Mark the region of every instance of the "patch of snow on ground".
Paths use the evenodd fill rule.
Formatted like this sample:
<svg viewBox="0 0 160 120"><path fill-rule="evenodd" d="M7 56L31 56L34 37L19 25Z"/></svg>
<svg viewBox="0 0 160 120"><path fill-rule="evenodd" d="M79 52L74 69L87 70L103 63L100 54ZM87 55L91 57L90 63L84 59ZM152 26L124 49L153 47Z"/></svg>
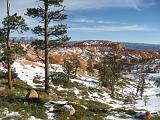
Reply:
<svg viewBox="0 0 160 120"><path fill-rule="evenodd" d="M58 72L63 72L63 68L62 65L56 64L52 64L51 67L51 71Z"/></svg>
<svg viewBox="0 0 160 120"><path fill-rule="evenodd" d="M2 117L2 119L4 119L10 117L20 116L19 112L13 112L15 111L10 112L9 113L8 108L5 108L2 113L2 114L4 117L1 116L0 117ZM0 119L1 119L1 118L0 118Z"/></svg>
<svg viewBox="0 0 160 120"><path fill-rule="evenodd" d="M27 119L29 120L41 120L43 119L39 119L33 116L32 116Z"/></svg>
<svg viewBox="0 0 160 120"><path fill-rule="evenodd" d="M69 102L67 101L50 101L51 103L60 104L65 104Z"/></svg>
<svg viewBox="0 0 160 120"><path fill-rule="evenodd" d="M144 109L153 113L156 112L160 112L160 106L159 108L160 104L160 96L157 96L157 94L160 94L160 88L156 88L158 87L154 86L154 82L152 81L147 81L151 84L150 87L147 89L146 89L143 96L145 96L149 97L148 98L146 102L146 104L145 106L144 97L143 98L143 100L137 100L137 104L134 106L139 109Z"/></svg>
<svg viewBox="0 0 160 120"><path fill-rule="evenodd" d="M78 95L79 93L80 95L80 90L75 87L73 89L74 94Z"/></svg>
<svg viewBox="0 0 160 120"><path fill-rule="evenodd" d="M24 66L20 64L20 61L17 61L13 63L13 69L14 67L17 74L18 72L18 77L29 85L33 87L35 87L35 85L37 84L33 83L33 80L36 75L41 75L39 76L44 77L44 69L42 67L36 66L33 67L32 65L24 65Z"/></svg>
<svg viewBox="0 0 160 120"><path fill-rule="evenodd" d="M160 88L157 88L154 84L154 78L153 81L150 81L146 79L146 83L148 86L144 91L143 97L142 101L139 97L135 104L118 104L120 105L116 107L119 108L124 108L122 107L133 109L140 109L148 111L152 113L156 113L158 112L159 114L160 110L160 96L156 96L159 94L160 94ZM136 88L132 87L134 88L130 87L126 87L128 88L125 88L125 92L129 93L127 94L131 93L135 94L136 90ZM151 74L147 77L150 78L150 76L155 77L160 76L159 72L158 74ZM133 75L127 75L132 78L133 78ZM145 97L147 97L146 102L146 106L145 103Z"/></svg>
<svg viewBox="0 0 160 120"><path fill-rule="evenodd" d="M33 81L34 77L38 75L39 76L41 77L40 81L44 80L44 64L40 62L34 62L32 63L37 65L32 66L32 64L28 64L24 65L20 63L24 61L23 60L21 61L22 60L18 60L14 62L12 66L15 70L17 74L18 72L18 77L29 85L33 87L34 89L36 85L43 85L41 84L35 84ZM50 70L51 71L59 72L63 72L63 69L61 65L56 64L52 64Z"/></svg>
<svg viewBox="0 0 160 120"><path fill-rule="evenodd" d="M120 118L112 115L108 115L105 119L104 117L104 120L138 120L140 119L130 118Z"/></svg>
<svg viewBox="0 0 160 120"><path fill-rule="evenodd" d="M95 79L97 78L90 77L86 78L84 77L80 79L71 79L72 82L76 82L83 85L87 87L91 87L94 88L98 87L98 83L99 81Z"/></svg>

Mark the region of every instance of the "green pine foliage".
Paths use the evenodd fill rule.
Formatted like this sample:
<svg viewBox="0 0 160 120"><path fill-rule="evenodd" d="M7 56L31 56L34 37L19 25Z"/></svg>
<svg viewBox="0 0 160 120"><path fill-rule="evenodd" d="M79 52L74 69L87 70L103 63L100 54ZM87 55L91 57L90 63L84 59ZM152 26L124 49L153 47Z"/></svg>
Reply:
<svg viewBox="0 0 160 120"><path fill-rule="evenodd" d="M67 76L67 79L69 82L70 78L71 77L72 77L74 73L74 65L73 61L67 60L64 61L63 69L64 67L64 71Z"/></svg>
<svg viewBox="0 0 160 120"><path fill-rule="evenodd" d="M39 59L42 60L45 64L45 91L48 95L49 91L49 51L52 50L70 39L67 35L67 25L62 23L66 18L67 20L67 15L63 12L65 11L65 7L63 4L63 0L39 0L41 6L39 6L36 8L28 8L27 11L26 15L27 15L33 18L37 18L39 20L39 24L32 29L33 33L39 36L43 36L41 37L45 39L37 40L31 44L34 48L36 52L41 50L44 51L45 57L45 59ZM37 55L39 58L38 54Z"/></svg>
<svg viewBox="0 0 160 120"><path fill-rule="evenodd" d="M8 71L8 86L11 91L12 87L12 70L11 65L17 57L19 55L21 55L25 53L22 46L20 44L14 43L14 41L10 39L10 34L16 32L23 33L23 32L28 30L27 23L26 25L24 18L23 20L22 16L18 16L17 13L10 15L10 7L9 0L7 0L7 15L2 22L2 28L0 28L0 46L1 48L0 57L1 55L0 60L3 64L5 68L6 67Z"/></svg>
<svg viewBox="0 0 160 120"><path fill-rule="evenodd" d="M106 56L108 57L104 57L101 62L97 65L96 66L97 70L98 68L99 74L99 78L102 84L102 86L106 87L110 89L112 95L114 95L115 90L115 86L119 85L118 84L118 82L121 76L122 66L121 61L119 56Z"/></svg>

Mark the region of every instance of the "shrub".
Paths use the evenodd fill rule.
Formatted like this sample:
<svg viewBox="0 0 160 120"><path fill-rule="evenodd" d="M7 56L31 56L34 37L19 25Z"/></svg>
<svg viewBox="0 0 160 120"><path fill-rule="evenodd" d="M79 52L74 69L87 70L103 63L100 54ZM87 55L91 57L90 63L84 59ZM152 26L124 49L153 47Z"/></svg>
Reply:
<svg viewBox="0 0 160 120"><path fill-rule="evenodd" d="M0 70L0 79L4 79L6 77L6 73L4 71Z"/></svg>
<svg viewBox="0 0 160 120"><path fill-rule="evenodd" d="M54 73L50 76L52 80L52 83L57 86L62 85L64 87L73 87L74 86L72 82L67 79L67 75L65 73L61 72L56 72Z"/></svg>
<svg viewBox="0 0 160 120"><path fill-rule="evenodd" d="M124 99L124 104L131 104L135 103L135 99L134 96L130 96L132 95L128 96Z"/></svg>
<svg viewBox="0 0 160 120"><path fill-rule="evenodd" d="M8 111L13 111L17 112L21 115L19 119L21 119L25 117L26 118L30 116L35 116L37 118L46 119L47 117L46 113L45 112L47 108L42 105L44 105L44 101L42 100L40 100L40 101L36 103L32 103L24 104L24 98L16 95L14 94L8 94L4 96L1 96L0 99L0 103L1 109L8 108Z"/></svg>
<svg viewBox="0 0 160 120"><path fill-rule="evenodd" d="M5 71L0 70L0 79L7 79L8 72L3 72ZM14 79L18 77L18 74L14 72L16 71L12 70L12 79Z"/></svg>
<svg viewBox="0 0 160 120"><path fill-rule="evenodd" d="M160 120L160 116L156 115L157 116L154 116L150 119L153 120Z"/></svg>
<svg viewBox="0 0 160 120"><path fill-rule="evenodd" d="M43 82L41 80L40 82L41 76L40 75L36 75L33 80L34 83L39 84Z"/></svg>

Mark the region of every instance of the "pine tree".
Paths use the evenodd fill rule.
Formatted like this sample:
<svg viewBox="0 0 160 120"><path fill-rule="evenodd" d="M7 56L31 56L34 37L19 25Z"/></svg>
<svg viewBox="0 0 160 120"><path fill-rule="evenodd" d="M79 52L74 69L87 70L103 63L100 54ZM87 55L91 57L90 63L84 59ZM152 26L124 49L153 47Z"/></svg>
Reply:
<svg viewBox="0 0 160 120"><path fill-rule="evenodd" d="M27 13L26 15L33 17L31 18L36 18L40 20L39 23L41 23L32 30L33 32L34 33L40 36L42 36L45 38L42 40L38 40L34 46L39 49L45 51L45 57L44 61L45 65L45 91L48 95L49 93L49 49L55 48L58 45L70 39L66 34L67 34L67 25L62 24L61 21L67 19L67 15L65 13L64 15L65 7L61 4L63 4L63 0L39 0L42 6L40 6L37 8L29 8L27 9ZM50 24L54 22L54 24Z"/></svg>
<svg viewBox="0 0 160 120"><path fill-rule="evenodd" d="M0 39L1 44L3 47L1 54L1 60L4 64L5 65L6 65L8 72L7 70L8 76L8 86L11 91L12 89L12 71L11 64L13 63L15 59L15 55L18 54L22 54L24 53L23 48L20 44L17 44L12 41L11 42L10 35L10 34L16 31L17 31L21 33L28 30L28 28L26 24L24 19L20 16L16 15L18 14L16 13L12 15L10 15L10 7L9 0L7 0L7 17L5 17L2 23L3 27L0 30L1 41Z"/></svg>
<svg viewBox="0 0 160 120"><path fill-rule="evenodd" d="M79 61L77 56L76 55L72 55L74 56L71 58L72 63L73 61L74 73L75 78L77 75L78 68L80 67L80 61Z"/></svg>
<svg viewBox="0 0 160 120"><path fill-rule="evenodd" d="M143 74L145 73L141 74L138 74L139 81L138 82L136 96L137 96L139 92L140 94L141 99L142 99L145 87L146 82L145 81L147 74Z"/></svg>
<svg viewBox="0 0 160 120"><path fill-rule="evenodd" d="M160 87L160 79L159 79L155 81L154 84L155 85L158 87Z"/></svg>
<svg viewBox="0 0 160 120"><path fill-rule="evenodd" d="M99 78L102 83L103 86L109 88L111 92L111 93L114 97L115 87L116 86L118 82L120 77L121 77L122 66L121 62L119 58L119 56L111 55L112 56L107 56L103 58L101 62L99 64L97 68L98 68L99 74Z"/></svg>
<svg viewBox="0 0 160 120"><path fill-rule="evenodd" d="M71 75L73 75L74 71L74 65L73 61L69 60L65 60L64 63L63 68L64 66L64 71L67 76L67 79L69 82Z"/></svg>
<svg viewBox="0 0 160 120"><path fill-rule="evenodd" d="M87 69L86 69L90 76L91 75L92 76L94 72L94 66L92 61L92 57L90 57L87 62L88 64L88 65Z"/></svg>

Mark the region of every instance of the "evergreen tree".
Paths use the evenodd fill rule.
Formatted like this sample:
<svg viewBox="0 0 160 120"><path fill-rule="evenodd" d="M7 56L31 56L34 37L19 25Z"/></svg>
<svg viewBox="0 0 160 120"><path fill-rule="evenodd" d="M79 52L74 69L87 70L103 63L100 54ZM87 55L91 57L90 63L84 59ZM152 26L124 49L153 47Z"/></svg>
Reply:
<svg viewBox="0 0 160 120"><path fill-rule="evenodd" d="M3 48L1 52L1 60L4 64L6 67L8 71L7 70L8 76L8 86L11 91L12 89L12 70L11 65L14 61L16 58L15 56L18 54L22 54L24 53L23 48L20 44L14 43L10 38L10 34L16 31L17 31L21 33L28 30L28 28L26 24L25 25L25 20L20 16L16 15L18 14L16 13L12 15L10 15L10 7L9 0L7 0L7 18L6 16L2 22L3 27L0 30L0 36L1 40L0 38L1 45Z"/></svg>
<svg viewBox="0 0 160 120"><path fill-rule="evenodd" d="M137 87L136 96L137 96L139 92L140 94L141 99L142 99L145 87L146 82L145 81L147 74L142 73L144 74L139 74L137 75L139 79Z"/></svg>
<svg viewBox="0 0 160 120"><path fill-rule="evenodd" d="M97 69L98 67L99 74L99 78L101 81L103 86L107 87L111 90L111 94L114 95L115 90L115 86L116 86L118 82L120 77L121 77L122 66L119 56L112 55L110 56L104 57L101 62L98 66Z"/></svg>
<svg viewBox="0 0 160 120"><path fill-rule="evenodd" d="M154 84L155 85L158 87L160 87L160 79L159 79L155 81Z"/></svg>
<svg viewBox="0 0 160 120"><path fill-rule="evenodd" d="M64 66L64 71L67 76L67 77L68 82L71 76L72 74L73 76L74 70L74 65L73 61L67 60L65 60L64 63L63 68Z"/></svg>
<svg viewBox="0 0 160 120"><path fill-rule="evenodd" d="M67 32L66 27L67 29L67 25L62 24L61 21L65 20L67 17L66 13L65 15L64 13L64 9L65 7L61 4L63 4L63 0L39 0L39 2L43 4L37 8L28 8L27 11L27 15L32 17L33 18L38 18L40 23L41 23L32 30L33 32L34 33L40 36L42 36L45 38L42 40L37 40L35 45L34 46L39 49L45 51L45 57L44 61L45 65L45 91L48 95L49 91L49 49L55 48L58 45L68 40L70 40L69 39L66 34ZM54 24L50 24L54 22Z"/></svg>
<svg viewBox="0 0 160 120"><path fill-rule="evenodd" d="M92 61L92 57L86 62L88 62L88 66L87 69L86 69L89 74L90 76L91 74L91 77L94 72L94 66Z"/></svg>
<svg viewBox="0 0 160 120"><path fill-rule="evenodd" d="M76 55L72 55L74 56L71 58L72 63L73 61L74 73L75 78L76 77L79 66L80 68L80 63L77 56Z"/></svg>

